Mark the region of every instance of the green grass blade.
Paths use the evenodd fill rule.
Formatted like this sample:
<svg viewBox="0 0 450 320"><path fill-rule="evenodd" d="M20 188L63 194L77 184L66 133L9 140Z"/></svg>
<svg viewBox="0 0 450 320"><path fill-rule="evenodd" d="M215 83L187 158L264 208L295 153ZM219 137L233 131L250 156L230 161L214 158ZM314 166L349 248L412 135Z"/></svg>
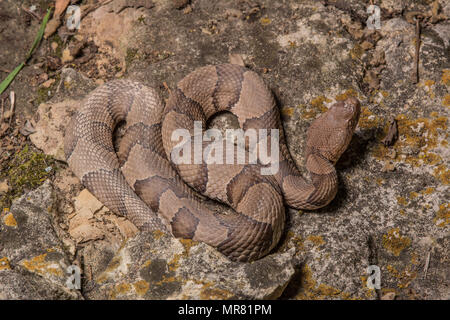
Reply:
<svg viewBox="0 0 450 320"><path fill-rule="evenodd" d="M30 58L34 50L40 42L43 36L47 22L48 22L51 12L52 8L49 8L41 24L40 28L31 48L28 53L26 57L24 62L23 62L12 71L0 84L0 95L2 94L14 79L16 76L24 66L26 61Z"/></svg>
<svg viewBox="0 0 450 320"><path fill-rule="evenodd" d="M30 49L27 55L25 60L28 60L31 56L34 50L40 42L43 36L47 22L48 22L52 9L53 8L49 8L41 24L40 28L36 37L31 48Z"/></svg>
<svg viewBox="0 0 450 320"><path fill-rule="evenodd" d="M2 94L13 80L15 77L23 67L25 63L23 62L11 72L0 84L0 95Z"/></svg>

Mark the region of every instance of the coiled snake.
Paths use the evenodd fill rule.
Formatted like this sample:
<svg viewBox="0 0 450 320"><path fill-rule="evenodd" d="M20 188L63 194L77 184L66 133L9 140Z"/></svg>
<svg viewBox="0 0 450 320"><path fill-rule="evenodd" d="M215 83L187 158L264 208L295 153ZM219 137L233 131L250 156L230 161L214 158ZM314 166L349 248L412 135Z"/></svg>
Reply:
<svg viewBox="0 0 450 320"><path fill-rule="evenodd" d="M358 99L352 98L335 104L312 123L307 132L305 164L310 176L310 182L303 178L291 158L286 145L279 114L273 96L257 73L237 65L223 64L199 68L180 81L165 106L154 89L129 80L115 80L100 86L87 97L84 104L74 115L66 131L65 142L65 154L70 167L83 184L104 204L115 213L127 217L141 230L168 230L175 236L204 242L216 248L232 260L251 261L266 255L278 242L284 228L285 218L284 203L298 209L316 209L326 205L336 196L338 181L334 165L349 144L358 121L360 110ZM193 136L196 121L200 121L204 129L208 119L219 111L229 111L236 116L242 129L279 129L279 154L278 171L268 175L261 175L262 163L249 163L218 164L205 161L176 164L168 161L178 142L171 139L175 129L186 128ZM230 206L234 211L229 214L222 214L212 211L193 190ZM125 119L125 133L116 154L113 142L114 128ZM212 141L203 141L200 152L204 151ZM192 147L192 157L199 150ZM246 153L250 152L248 143Z"/></svg>

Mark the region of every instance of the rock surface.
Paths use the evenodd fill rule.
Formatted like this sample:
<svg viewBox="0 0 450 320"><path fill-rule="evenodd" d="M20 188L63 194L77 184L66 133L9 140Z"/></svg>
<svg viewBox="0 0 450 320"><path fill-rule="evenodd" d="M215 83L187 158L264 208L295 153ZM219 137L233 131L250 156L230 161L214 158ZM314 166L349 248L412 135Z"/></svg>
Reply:
<svg viewBox="0 0 450 320"><path fill-rule="evenodd" d="M89 299L274 299L280 296L294 273L294 249L280 254L270 255L256 262L249 264L231 262L225 257L212 248L202 243L197 243L190 240L179 240L159 232L149 233L144 231L134 238L127 241L112 259L105 271L95 278L95 286L85 295Z"/></svg>
<svg viewBox="0 0 450 320"><path fill-rule="evenodd" d="M62 243L58 237L52 224L51 209L53 204L52 195L52 188L49 182L46 183L34 191L27 194L14 202L9 211L3 212L0 217L0 299L78 299L82 297L79 291L69 289L66 284L68 278L67 269L70 265Z"/></svg>
<svg viewBox="0 0 450 320"><path fill-rule="evenodd" d="M366 28L366 4L360 1L224 1L194 0L186 7L174 8L172 1L155 1L155 7L129 8L102 7L88 16L83 34L100 49L85 71L66 70L61 79L70 73L71 85L60 79L58 94L48 103L39 107L42 121L37 121L36 145L58 158L68 110L78 107L83 97L93 86L93 82L80 75L84 72L98 83L116 77L127 77L161 89L161 95L167 98L167 88L174 88L180 79L199 66L227 62L230 53L240 54L248 67L261 75L274 93L281 111L291 153L301 169L304 141L308 125L331 104L354 95L362 102L362 113L358 128L349 149L338 163L340 187L337 197L329 206L314 212L289 210L286 232L276 253L252 264L233 264L206 245L177 240L162 234L140 233L120 246L120 240L130 236L108 218L109 213L97 204L93 212L82 211L89 207L70 206L59 209L59 217L68 226L57 234L68 234L80 250L76 258L84 261L86 278L82 292L86 298L148 299L217 298L350 299L449 299L449 181L448 110L450 102L449 20L445 18L422 27L418 84L413 81L415 50L415 28L401 13L419 10L432 17L431 6L424 1L381 1L381 30L371 31ZM24 276L20 261L44 254L48 248L59 247L42 242L38 252L20 254L27 249L12 250L26 244L16 238L9 240L0 233L0 259L0 277L9 275L11 283ZM76 198L80 189L69 172L61 173L56 190L58 200ZM381 290L372 290L367 285L369 264L379 266L381 273ZM387 134L392 117L398 122L398 139L389 147L381 143ZM99 234L70 234L76 223L101 230ZM226 115L213 122L219 127L234 122ZM116 42L110 42L111 34L107 28L116 19L121 23L113 29ZM450 5L441 1L440 13L450 17ZM5 226L5 219L11 224L12 219L3 217L0 227L13 233L15 226ZM45 138L55 138L54 147L45 150ZM45 281L59 283L56 276L48 276ZM52 109L61 111L54 120ZM39 297L52 295L45 291Z"/></svg>

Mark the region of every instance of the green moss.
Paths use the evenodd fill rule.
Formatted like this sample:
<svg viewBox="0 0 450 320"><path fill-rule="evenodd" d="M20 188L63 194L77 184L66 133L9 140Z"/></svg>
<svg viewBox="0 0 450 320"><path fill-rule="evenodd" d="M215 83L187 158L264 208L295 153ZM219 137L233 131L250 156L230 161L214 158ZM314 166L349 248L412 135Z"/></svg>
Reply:
<svg viewBox="0 0 450 320"><path fill-rule="evenodd" d="M36 105L38 105L49 100L55 93L56 92L56 88L59 83L60 79L60 75L56 75L54 79L55 79L55 81L52 85L47 88L42 86L38 89L37 93L37 97L34 101Z"/></svg>
<svg viewBox="0 0 450 320"><path fill-rule="evenodd" d="M139 23L143 23L144 25L145 21L145 18L142 14L140 17L139 16L137 20Z"/></svg>
<svg viewBox="0 0 450 320"><path fill-rule="evenodd" d="M136 48L127 48L125 60L127 68L136 58L138 58L138 49Z"/></svg>
<svg viewBox="0 0 450 320"><path fill-rule="evenodd" d="M56 32L54 35L50 37L49 42L50 43L54 42L58 44L58 47L56 48L55 55L56 56L60 58L62 57L62 54L63 42L59 35Z"/></svg>
<svg viewBox="0 0 450 320"><path fill-rule="evenodd" d="M7 193L1 196L0 197L0 209L9 207L13 199L23 194L24 191L33 189L39 186L50 176L56 171L56 161L51 157L39 152L32 151L28 145L27 145L12 158L0 172L0 180L5 179L6 178L10 187Z"/></svg>

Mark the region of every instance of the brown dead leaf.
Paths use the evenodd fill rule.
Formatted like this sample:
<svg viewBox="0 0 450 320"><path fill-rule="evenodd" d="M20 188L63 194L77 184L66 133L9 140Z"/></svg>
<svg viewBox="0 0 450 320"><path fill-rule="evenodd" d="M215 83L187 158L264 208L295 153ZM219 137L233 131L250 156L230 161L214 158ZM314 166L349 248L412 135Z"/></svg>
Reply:
<svg viewBox="0 0 450 320"><path fill-rule="evenodd" d="M46 39L55 33L58 28L61 24L61 22L60 17L54 17L47 23L44 34L44 38Z"/></svg>
<svg viewBox="0 0 450 320"><path fill-rule="evenodd" d="M368 84L370 89L373 90L375 90L379 88L380 82L376 73L374 70L368 70L363 80L364 82Z"/></svg>
<svg viewBox="0 0 450 320"><path fill-rule="evenodd" d="M70 0L56 0L55 7L54 16L60 17L62 13L66 10L67 7L70 2Z"/></svg>
<svg viewBox="0 0 450 320"><path fill-rule="evenodd" d="M0 181L0 194L5 193L9 190L9 186L7 180L2 180L4 181Z"/></svg>
<svg viewBox="0 0 450 320"><path fill-rule="evenodd" d="M240 65L241 66L245 66L243 58L241 54L235 54L237 53L231 54L230 52L229 57L230 64Z"/></svg>
<svg viewBox="0 0 450 320"><path fill-rule="evenodd" d="M35 130L33 123L29 120L26 120L25 124L21 127L19 131L22 135L27 136L31 134L36 132L36 128Z"/></svg>
<svg viewBox="0 0 450 320"><path fill-rule="evenodd" d="M390 121L388 132L386 136L382 141L382 142L385 146L389 146L393 144L394 144L398 137L398 126L396 121L393 117Z"/></svg>
<svg viewBox="0 0 450 320"><path fill-rule="evenodd" d="M396 296L395 292L389 292L387 293L381 297L381 300L394 300Z"/></svg>
<svg viewBox="0 0 450 320"><path fill-rule="evenodd" d="M391 161L386 161L382 169L380 170L383 172L390 172L395 170L395 166L393 162Z"/></svg>

